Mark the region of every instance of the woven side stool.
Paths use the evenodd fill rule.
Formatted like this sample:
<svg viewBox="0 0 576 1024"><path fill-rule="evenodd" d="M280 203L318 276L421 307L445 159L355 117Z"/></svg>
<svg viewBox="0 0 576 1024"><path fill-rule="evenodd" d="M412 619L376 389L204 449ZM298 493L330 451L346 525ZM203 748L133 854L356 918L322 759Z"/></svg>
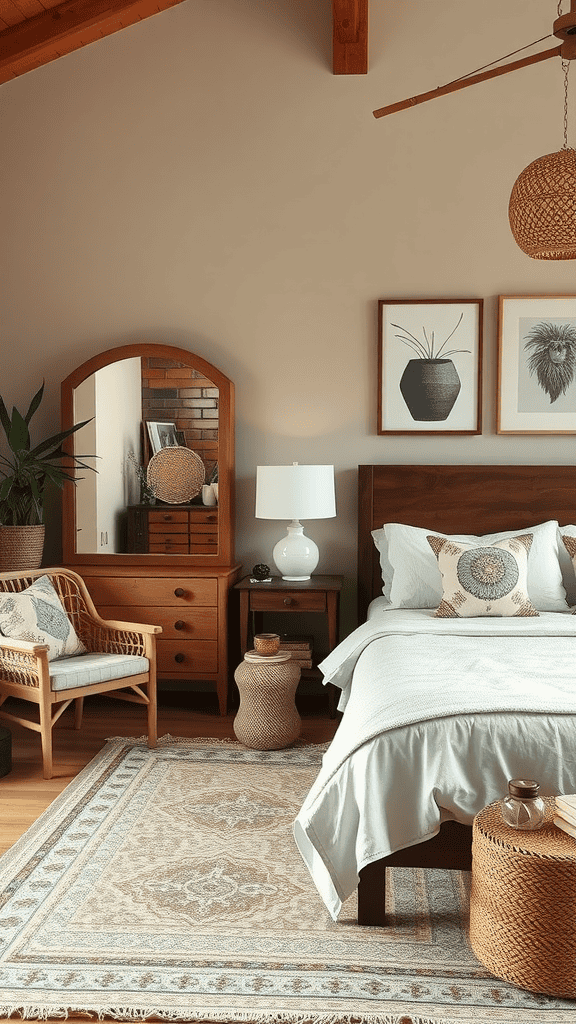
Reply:
<svg viewBox="0 0 576 1024"><path fill-rule="evenodd" d="M513 829L502 821L499 802L489 805L475 817L473 827L471 894L470 899L470 939L473 951L485 967L496 976L531 991L566 998L576 998L576 841L553 824L554 800L546 797L546 817L542 829L532 832Z"/></svg>
<svg viewBox="0 0 576 1024"><path fill-rule="evenodd" d="M283 652L268 657L249 650L233 675L240 693L240 706L233 724L235 734L239 741L248 747L261 750L281 749L288 746L298 738L301 728L301 720L295 705L294 698L300 677L300 667L293 661L289 653Z"/></svg>

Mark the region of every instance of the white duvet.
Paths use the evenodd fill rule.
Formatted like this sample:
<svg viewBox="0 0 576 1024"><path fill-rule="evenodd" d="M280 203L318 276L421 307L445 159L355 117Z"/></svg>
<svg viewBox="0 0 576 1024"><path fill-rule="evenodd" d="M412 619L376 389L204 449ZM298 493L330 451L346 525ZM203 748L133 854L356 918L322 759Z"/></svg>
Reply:
<svg viewBox="0 0 576 1024"><path fill-rule="evenodd" d="M353 632L321 665L325 679L343 689L339 707L345 711L334 739L324 757L322 768L293 826L296 842L319 892L334 920L343 902L356 889L359 871L368 863L435 835L442 820L453 819L469 824L482 807L505 793L509 778L536 777L544 794L576 792L576 614L551 612L535 618L436 619L432 610L383 610L375 603L369 621Z"/></svg>

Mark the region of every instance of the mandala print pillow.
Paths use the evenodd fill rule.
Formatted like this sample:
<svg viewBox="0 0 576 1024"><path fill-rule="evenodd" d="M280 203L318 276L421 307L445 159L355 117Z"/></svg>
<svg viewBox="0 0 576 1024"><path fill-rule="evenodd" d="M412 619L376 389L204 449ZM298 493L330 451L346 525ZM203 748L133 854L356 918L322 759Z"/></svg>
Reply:
<svg viewBox="0 0 576 1024"><path fill-rule="evenodd" d="M45 575L40 577L27 589L17 594L12 593L0 595L0 630L5 637L49 645L48 660L52 661L56 659L86 653L86 647L79 639L54 587L49 577Z"/></svg>
<svg viewBox="0 0 576 1024"><path fill-rule="evenodd" d="M533 607L527 592L527 577L528 555L532 542L532 533L500 541L488 546L475 546L432 535L426 537L437 558L442 577L443 595L441 602L435 613L436 617L521 616L538 616L539 612Z"/></svg>

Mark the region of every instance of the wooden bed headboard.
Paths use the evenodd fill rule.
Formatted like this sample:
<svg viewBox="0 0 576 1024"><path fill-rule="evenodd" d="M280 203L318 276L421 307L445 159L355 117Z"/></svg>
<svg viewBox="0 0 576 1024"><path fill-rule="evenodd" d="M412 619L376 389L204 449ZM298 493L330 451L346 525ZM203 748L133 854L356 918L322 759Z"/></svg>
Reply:
<svg viewBox="0 0 576 1024"><path fill-rule="evenodd" d="M379 556L370 533L387 522L395 522L453 534L484 534L527 528L551 519L563 525L576 522L576 466L478 465L359 465L358 470L358 606L359 622L365 621L369 601L382 594Z"/></svg>

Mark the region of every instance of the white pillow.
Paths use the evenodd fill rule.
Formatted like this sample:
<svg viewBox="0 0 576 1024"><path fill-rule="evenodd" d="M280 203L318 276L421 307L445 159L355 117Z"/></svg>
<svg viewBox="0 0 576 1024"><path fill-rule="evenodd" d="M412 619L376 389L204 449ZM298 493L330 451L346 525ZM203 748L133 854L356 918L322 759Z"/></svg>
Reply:
<svg viewBox="0 0 576 1024"><path fill-rule="evenodd" d="M52 661L61 658L86 653L87 649L79 639L54 587L49 577L45 575L38 578L31 586L19 593L5 593L0 596L0 630L5 637L49 645L48 660Z"/></svg>
<svg viewBox="0 0 576 1024"><path fill-rule="evenodd" d="M459 542L471 544L475 546L488 545L517 536L518 530L480 536L458 535L449 536L438 531L413 527L402 524L388 523L383 526L386 543L386 559L392 570L392 578L387 591L391 608L437 608L442 598L442 581L437 561L426 539L431 533ZM535 608L540 611L567 611L566 594L563 586L559 558L558 521L550 521L527 529L534 537L528 561L528 595ZM380 551L384 546L380 537Z"/></svg>
<svg viewBox="0 0 576 1024"><path fill-rule="evenodd" d="M563 584L566 591L566 599L569 606L576 606L576 574L574 564L562 539L565 535L568 538L576 538L576 525L566 525L559 528L559 558Z"/></svg>
<svg viewBox="0 0 576 1024"><path fill-rule="evenodd" d="M512 617L538 616L539 612L534 608L527 594L528 555L532 544L532 534L526 533L494 544L477 546L461 543L430 534L427 539L437 558L443 585L443 596L434 616L445 618L461 618L487 616Z"/></svg>
<svg viewBox="0 0 576 1024"><path fill-rule="evenodd" d="M381 574L383 583L382 592L384 596L386 605L390 605L390 595L393 577L393 570L388 558L388 542L386 537L385 528L375 530L371 533L376 547L379 552L380 558Z"/></svg>

